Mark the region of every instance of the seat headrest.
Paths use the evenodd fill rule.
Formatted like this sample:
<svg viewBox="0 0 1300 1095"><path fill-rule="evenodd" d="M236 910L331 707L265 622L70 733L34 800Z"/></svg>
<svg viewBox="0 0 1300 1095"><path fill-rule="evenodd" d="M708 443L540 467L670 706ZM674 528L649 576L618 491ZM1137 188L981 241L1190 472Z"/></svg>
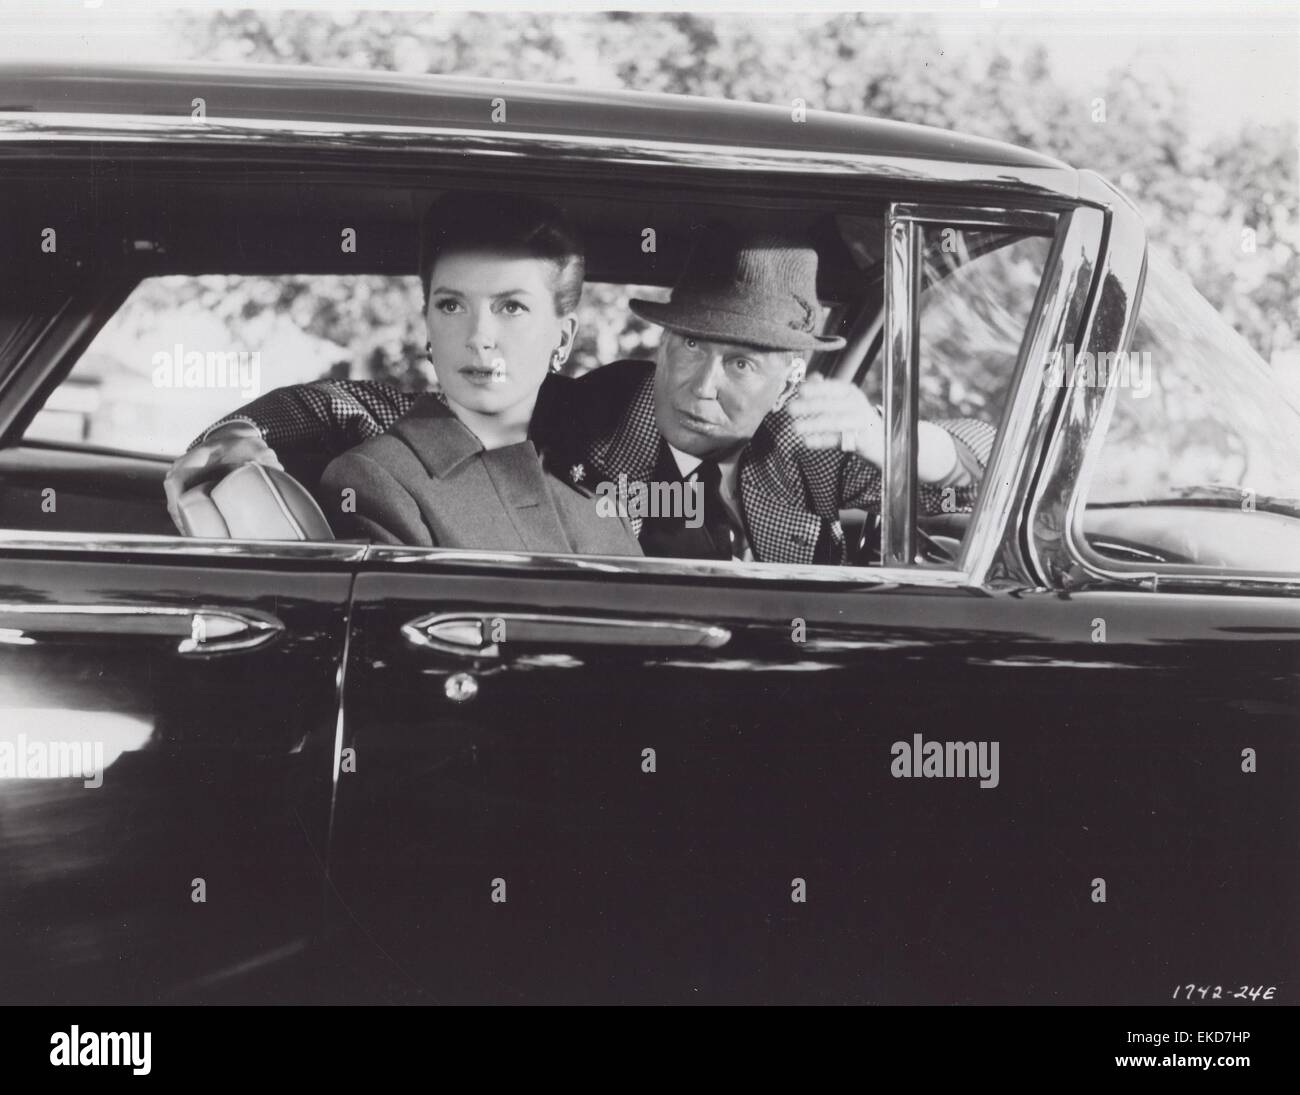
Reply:
<svg viewBox="0 0 1300 1095"><path fill-rule="evenodd" d="M251 462L236 468L217 483L204 483L185 492L178 501L182 529L185 536L223 539L329 541L335 539L329 523L310 493L289 474L274 468Z"/></svg>

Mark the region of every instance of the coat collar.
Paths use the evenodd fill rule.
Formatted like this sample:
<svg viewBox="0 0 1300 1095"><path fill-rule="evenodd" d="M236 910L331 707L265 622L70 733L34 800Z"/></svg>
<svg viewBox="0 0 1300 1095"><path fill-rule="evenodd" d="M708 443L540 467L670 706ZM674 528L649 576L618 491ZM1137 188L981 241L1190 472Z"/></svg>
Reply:
<svg viewBox="0 0 1300 1095"><path fill-rule="evenodd" d="M443 480L468 460L484 451L482 443L447 407L435 394L427 394L418 398L411 408L390 430L407 443L431 476Z"/></svg>
<svg viewBox="0 0 1300 1095"><path fill-rule="evenodd" d="M623 473L631 481L646 481L651 478L659 456L661 437L656 420L654 400L654 385L655 371L650 368L638 382L612 430L596 438L591 447L591 455L594 463L614 478Z"/></svg>

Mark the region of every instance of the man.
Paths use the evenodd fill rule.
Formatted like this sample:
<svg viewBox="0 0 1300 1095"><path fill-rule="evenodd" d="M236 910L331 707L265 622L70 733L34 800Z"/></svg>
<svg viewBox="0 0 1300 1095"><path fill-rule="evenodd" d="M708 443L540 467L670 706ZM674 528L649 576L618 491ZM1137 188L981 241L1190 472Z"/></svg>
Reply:
<svg viewBox="0 0 1300 1095"><path fill-rule="evenodd" d="M796 563L845 563L848 551L838 511L852 507L879 512L884 432L880 415L859 389L848 383L805 377L805 356L814 349L840 349L843 339L817 335L816 252L795 242L772 238L743 238L724 225L704 229L668 302L631 301L634 313L666 328L656 362L620 361L558 386L539 413L558 424L574 483L590 489L608 483L655 483L684 480L703 496L703 521L662 513L633 520L646 555ZM273 391L214 428L168 474L169 509L182 491L211 471L251 461L278 465L274 449L304 444L339 452L385 430L416 398L372 382L329 381ZM939 512L946 487L957 510L970 508L994 437L993 428L972 419L918 425L918 473L922 511Z"/></svg>

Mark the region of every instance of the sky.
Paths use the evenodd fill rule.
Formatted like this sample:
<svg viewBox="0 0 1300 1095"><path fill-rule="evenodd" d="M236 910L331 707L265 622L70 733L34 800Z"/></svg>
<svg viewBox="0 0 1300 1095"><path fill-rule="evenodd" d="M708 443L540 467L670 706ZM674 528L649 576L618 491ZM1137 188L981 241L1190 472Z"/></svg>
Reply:
<svg viewBox="0 0 1300 1095"><path fill-rule="evenodd" d="M1177 3L1013 3L995 0L905 5L855 5L844 1L763 3L724 2L673 4L671 8L717 12L751 9L779 35L782 16L792 11L841 10L899 11L931 18L954 50L978 49L981 38L993 35L1020 43L1044 42L1060 81L1083 92L1100 85L1107 69L1117 65L1156 65L1171 71L1182 84L1194 113L1197 137L1212 137L1250 124L1300 123L1300 2L1220 5L1187 0ZM0 0L0 60L54 58L65 60L185 60L189 56L168 32L167 5L156 0ZM514 3L453 1L436 5L436 10L469 9L588 10L655 10L669 5L622 0ZM291 3L244 3L224 6L365 9L366 3L296 0ZM368 6L427 11L432 5L385 0ZM189 3L189 8L220 8L218 3Z"/></svg>

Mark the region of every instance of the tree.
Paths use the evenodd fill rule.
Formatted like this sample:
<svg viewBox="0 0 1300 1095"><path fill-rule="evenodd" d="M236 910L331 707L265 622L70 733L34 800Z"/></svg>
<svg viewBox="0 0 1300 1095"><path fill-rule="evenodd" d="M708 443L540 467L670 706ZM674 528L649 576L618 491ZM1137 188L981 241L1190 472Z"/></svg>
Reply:
<svg viewBox="0 0 1300 1095"><path fill-rule="evenodd" d="M924 20L880 15L788 16L610 13L574 14L251 11L181 12L174 23L181 42L194 58L293 63L532 80L716 96L787 105L796 97L816 108L929 124L1020 144L1096 170L1125 189L1145 213L1152 244L1163 248L1263 356L1300 344L1300 323L1293 306L1300 287L1295 134L1285 128L1249 130L1202 148L1193 140L1183 98L1170 78L1139 62L1103 73L1095 93L1081 96L1056 84L1042 46L1021 47L992 35L956 55ZM591 364L612 345L644 352L654 334L629 318L613 289L590 293L579 365ZM362 326L380 323L398 302L376 284L362 301L322 301L326 316L315 323L355 351ZM412 361L371 346L366 367L381 376L414 377ZM1255 250L1243 249L1246 229L1252 230Z"/></svg>

